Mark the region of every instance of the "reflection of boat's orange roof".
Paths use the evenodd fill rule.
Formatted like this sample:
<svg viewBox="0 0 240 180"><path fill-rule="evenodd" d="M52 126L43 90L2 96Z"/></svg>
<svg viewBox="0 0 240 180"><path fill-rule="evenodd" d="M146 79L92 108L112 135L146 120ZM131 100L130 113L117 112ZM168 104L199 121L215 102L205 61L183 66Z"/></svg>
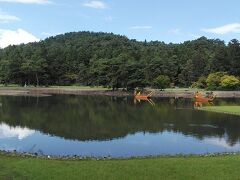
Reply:
<svg viewBox="0 0 240 180"><path fill-rule="evenodd" d="M197 102L212 102L215 98L215 96L214 95L208 96L210 97L205 97L202 93L198 92L196 92L194 96L194 98L195 98Z"/></svg>

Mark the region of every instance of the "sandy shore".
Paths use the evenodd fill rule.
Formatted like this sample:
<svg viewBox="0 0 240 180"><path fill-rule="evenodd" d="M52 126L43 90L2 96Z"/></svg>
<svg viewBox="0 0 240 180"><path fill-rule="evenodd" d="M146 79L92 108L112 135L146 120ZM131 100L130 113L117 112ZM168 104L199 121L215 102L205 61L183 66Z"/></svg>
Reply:
<svg viewBox="0 0 240 180"><path fill-rule="evenodd" d="M114 96L119 96L117 97L126 96L132 96L132 92L118 91L105 90L89 89L66 88L63 87L59 88L7 88L3 87L5 88L0 88L0 95L17 96L45 96L53 94L61 94L82 95L93 95ZM151 96L154 97L175 97L192 98L194 94L194 91L188 90L190 91L171 91L173 92L167 91L161 91L155 90L153 95ZM227 98L240 98L240 91L213 91L216 96L216 97Z"/></svg>

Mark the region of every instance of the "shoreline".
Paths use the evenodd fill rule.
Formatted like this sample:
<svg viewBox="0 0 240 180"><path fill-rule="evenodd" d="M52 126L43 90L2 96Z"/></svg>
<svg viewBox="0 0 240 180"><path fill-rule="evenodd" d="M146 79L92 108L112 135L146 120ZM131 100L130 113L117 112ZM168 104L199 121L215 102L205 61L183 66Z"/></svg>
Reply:
<svg viewBox="0 0 240 180"><path fill-rule="evenodd" d="M181 158L200 157L214 157L227 156L240 155L240 151L224 152L207 153L197 154L176 154L170 155L172 154L156 155L138 156L122 157L102 156L104 157L91 156L67 155L63 156L49 155L43 155L35 153L23 152L19 152L15 150L13 151L0 150L0 156L12 157L27 158L43 159L56 160L75 160L79 161L84 160L122 160L141 159L147 159L166 158L178 158L183 157Z"/></svg>
<svg viewBox="0 0 240 180"><path fill-rule="evenodd" d="M196 108L199 110L203 111L212 112L226 114L238 116L240 116L240 107L238 106L226 106L228 107L224 106L205 106L207 107Z"/></svg>
<svg viewBox="0 0 240 180"><path fill-rule="evenodd" d="M120 97L133 96L132 92L124 91L117 91L89 88L90 89L73 88L59 87L41 88L43 87L35 88L30 88L18 87L14 88L8 87L0 87L0 96L48 96L54 94L76 95L92 95L111 96ZM170 91L167 90L165 91L154 90L152 97L164 97L185 98L193 98L195 91L196 90L188 90L180 91L182 90ZM240 98L240 91L213 91L214 94L219 98Z"/></svg>

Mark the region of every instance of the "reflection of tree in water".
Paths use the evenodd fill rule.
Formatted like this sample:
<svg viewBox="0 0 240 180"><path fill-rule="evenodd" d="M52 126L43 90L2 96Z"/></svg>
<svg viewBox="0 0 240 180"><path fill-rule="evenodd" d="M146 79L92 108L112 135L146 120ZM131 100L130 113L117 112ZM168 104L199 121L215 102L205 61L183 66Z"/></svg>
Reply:
<svg viewBox="0 0 240 180"><path fill-rule="evenodd" d="M238 121L238 117L220 114L195 111L193 108L182 109L177 107L193 107L193 101L186 99L154 99L156 106L152 107L147 102L135 104L132 98L100 97L102 96L61 96L56 96L39 98L36 105L37 98L31 97L0 97L3 106L0 111L0 122L4 122L12 126L25 126L29 128L38 130L44 133L62 137L67 139L82 140L104 140L122 137L138 132L147 132L154 133L168 131L181 133L185 135L190 135L202 139L205 137L227 137L228 144L233 145L239 141L240 137L240 121Z"/></svg>

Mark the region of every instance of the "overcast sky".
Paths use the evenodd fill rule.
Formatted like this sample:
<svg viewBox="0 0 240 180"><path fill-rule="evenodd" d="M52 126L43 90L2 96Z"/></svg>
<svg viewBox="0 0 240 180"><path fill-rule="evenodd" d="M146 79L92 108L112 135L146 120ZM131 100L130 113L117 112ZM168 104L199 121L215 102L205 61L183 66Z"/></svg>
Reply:
<svg viewBox="0 0 240 180"><path fill-rule="evenodd" d="M195 39L201 36L205 36L209 38L219 38L227 42L233 38L240 39L240 13L239 9L240 5L240 0L99 0L12 0L0 0L0 47L5 47L10 44L14 44L25 43L44 39L49 36L55 35L67 32L78 31L112 32L116 34L125 35L131 39L144 40L155 40L178 43L187 40Z"/></svg>

